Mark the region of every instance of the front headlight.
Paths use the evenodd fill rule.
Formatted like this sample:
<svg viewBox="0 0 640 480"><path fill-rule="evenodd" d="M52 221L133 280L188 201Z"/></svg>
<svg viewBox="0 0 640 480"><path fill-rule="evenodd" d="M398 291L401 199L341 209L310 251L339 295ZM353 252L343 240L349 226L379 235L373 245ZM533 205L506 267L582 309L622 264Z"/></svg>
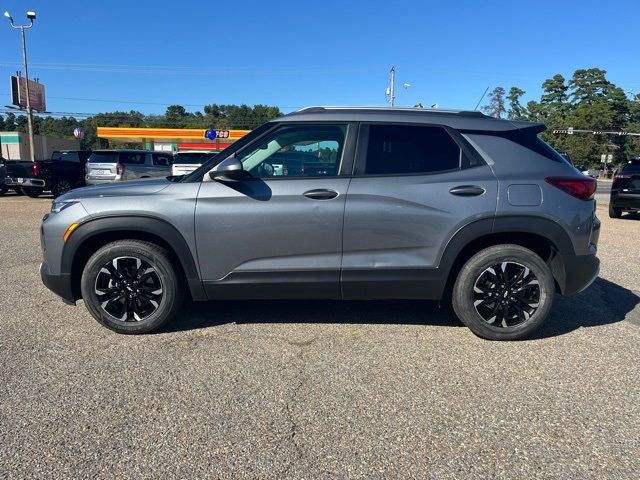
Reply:
<svg viewBox="0 0 640 480"><path fill-rule="evenodd" d="M52 203L51 209L51 213L58 213L65 209L66 208L71 206L79 202L76 200L70 200L58 201L54 200Z"/></svg>

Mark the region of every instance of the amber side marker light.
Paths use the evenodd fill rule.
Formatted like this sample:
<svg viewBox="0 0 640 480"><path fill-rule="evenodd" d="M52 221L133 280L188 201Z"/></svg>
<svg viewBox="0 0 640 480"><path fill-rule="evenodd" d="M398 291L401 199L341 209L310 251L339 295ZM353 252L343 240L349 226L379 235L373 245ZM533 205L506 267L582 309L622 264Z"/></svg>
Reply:
<svg viewBox="0 0 640 480"><path fill-rule="evenodd" d="M65 232L63 236L63 241L66 243L71 234L78 228L79 224L75 223L73 224L71 224Z"/></svg>

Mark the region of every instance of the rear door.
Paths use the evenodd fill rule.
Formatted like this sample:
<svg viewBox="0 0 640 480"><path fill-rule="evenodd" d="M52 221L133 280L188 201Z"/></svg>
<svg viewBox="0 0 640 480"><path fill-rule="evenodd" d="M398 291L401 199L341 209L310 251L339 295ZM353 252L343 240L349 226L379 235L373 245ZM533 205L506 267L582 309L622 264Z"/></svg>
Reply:
<svg viewBox="0 0 640 480"><path fill-rule="evenodd" d="M344 299L388 298L439 298L443 282L437 268L447 242L463 226L483 218L493 218L496 208L497 182L490 168L455 131L440 126L381 124L361 125L354 175L348 191L345 212L342 273L342 290Z"/></svg>
<svg viewBox="0 0 640 480"><path fill-rule="evenodd" d="M284 123L268 132L238 152L237 157L252 177L238 181L210 181L206 175L198 195L195 218L195 228L200 269L209 298L340 298L340 274L345 197L349 183L355 145L354 124L288 124ZM301 168L293 168L306 156L321 160L326 168L309 177Z"/></svg>

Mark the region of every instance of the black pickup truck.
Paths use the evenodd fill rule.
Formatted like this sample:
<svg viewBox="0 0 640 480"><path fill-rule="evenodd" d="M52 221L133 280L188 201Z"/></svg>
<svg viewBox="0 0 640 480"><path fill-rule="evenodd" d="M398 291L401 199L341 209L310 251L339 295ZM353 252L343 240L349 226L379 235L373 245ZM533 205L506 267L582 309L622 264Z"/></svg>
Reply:
<svg viewBox="0 0 640 480"><path fill-rule="evenodd" d="M46 190L50 190L56 197L72 189L85 185L85 165L91 153L90 151L54 151L50 160L39 160L35 162L15 161L5 161L5 188L12 188L32 197L36 197Z"/></svg>

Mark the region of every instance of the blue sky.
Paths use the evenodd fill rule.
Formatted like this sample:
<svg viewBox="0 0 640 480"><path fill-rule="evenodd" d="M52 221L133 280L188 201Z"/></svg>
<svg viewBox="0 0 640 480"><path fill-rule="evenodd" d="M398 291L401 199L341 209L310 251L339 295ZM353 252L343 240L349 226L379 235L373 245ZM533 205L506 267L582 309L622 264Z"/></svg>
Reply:
<svg viewBox="0 0 640 480"><path fill-rule="evenodd" d="M209 103L277 104L286 112L309 105L384 105L390 64L397 67L397 105L438 104L443 108L473 108L486 87L517 85L527 91L526 100L539 97L542 80L560 72L568 78L576 68L600 67L608 71L609 80L640 93L640 62L636 61L639 41L640 1L624 0L607 4L590 0L557 2L549 1L384 1L278 1L210 2L184 0L180 2L138 0L134 1L0 0L0 10L8 9L17 21L23 21L26 9L36 9L39 18L27 35L31 77L38 77L46 85L48 111L89 113L133 109L148 113L162 113L168 104L181 104L194 111ZM19 33L0 21L0 101L4 106L9 100L9 75L21 67ZM405 82L413 85L406 91L400 86Z"/></svg>

